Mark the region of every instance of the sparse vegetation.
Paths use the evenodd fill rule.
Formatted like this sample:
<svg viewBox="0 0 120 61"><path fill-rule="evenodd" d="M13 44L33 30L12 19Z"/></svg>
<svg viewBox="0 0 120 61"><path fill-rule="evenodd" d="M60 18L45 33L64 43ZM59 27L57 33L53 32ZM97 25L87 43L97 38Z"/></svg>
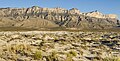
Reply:
<svg viewBox="0 0 120 61"><path fill-rule="evenodd" d="M53 51L55 52L52 52L52 54L48 56L46 56L46 60L49 61L60 61L58 59L57 52Z"/></svg>
<svg viewBox="0 0 120 61"><path fill-rule="evenodd" d="M102 60L104 61L120 61L120 58L116 57L110 57L112 58L107 57Z"/></svg>
<svg viewBox="0 0 120 61"><path fill-rule="evenodd" d="M38 59L42 59L43 55L42 57L42 51L38 51L36 52L35 53L33 57L35 57L33 58L40 60Z"/></svg>
<svg viewBox="0 0 120 61"><path fill-rule="evenodd" d="M73 56L77 56L77 53L76 52L72 50L72 51L69 52L69 54Z"/></svg>
<svg viewBox="0 0 120 61"><path fill-rule="evenodd" d="M13 61L23 61L28 60L28 61L32 60L43 61L78 61L91 60L95 61L99 60L104 61L118 61L120 60L119 55L120 51L119 50L119 41L115 41L115 40L119 40L119 37L120 33L116 32L118 33L110 32L112 33L106 32L66 32L66 33L61 31L57 32L50 33L51 31L47 33L45 30L45 34L42 30L42 33L39 31L31 33L31 32L26 33L22 32L21 33L17 32L12 34L12 32L10 33L0 33L1 34L0 37L0 59L1 57L0 61L4 61L2 60L8 61L12 60ZM97 41L92 37L96 37L98 38ZM115 39L114 39L110 37L114 37L110 35L114 35L115 37ZM113 56L112 58L106 55ZM112 43L113 44L114 42L114 45L112 45L111 46L111 41ZM35 38L39 38L40 39L35 39ZM96 35L98 34L99 36ZM109 44L110 44L110 45L106 45ZM103 58L106 57L108 58ZM89 40L88 38L89 36ZM105 44L106 42L107 44Z"/></svg>

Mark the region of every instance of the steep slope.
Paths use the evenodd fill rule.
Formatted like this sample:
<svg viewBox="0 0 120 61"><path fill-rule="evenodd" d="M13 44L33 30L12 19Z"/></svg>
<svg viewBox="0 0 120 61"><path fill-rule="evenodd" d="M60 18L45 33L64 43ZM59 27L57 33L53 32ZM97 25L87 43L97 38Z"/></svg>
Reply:
<svg viewBox="0 0 120 61"><path fill-rule="evenodd" d="M46 27L50 28L51 27L58 27L58 25L51 21L39 18L30 18L26 20L21 21L23 22L17 23L16 22L15 27L22 27L35 28Z"/></svg>

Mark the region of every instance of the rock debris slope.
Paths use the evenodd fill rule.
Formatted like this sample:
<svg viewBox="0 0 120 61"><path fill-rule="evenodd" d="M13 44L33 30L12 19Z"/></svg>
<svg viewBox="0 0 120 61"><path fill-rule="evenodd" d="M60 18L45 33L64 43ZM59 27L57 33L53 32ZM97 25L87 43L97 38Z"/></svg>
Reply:
<svg viewBox="0 0 120 61"><path fill-rule="evenodd" d="M120 22L119 21L117 18L117 15L113 14L110 14L106 15L101 13L97 11L90 12L86 13L81 13L77 8L73 8L69 10L62 8L56 7L58 8L44 8L36 6L32 6L34 7L24 8L0 8L0 27L23 27L27 28L27 27L31 28L36 27L34 28L49 27L47 28L56 27L63 27L70 28L87 29L105 29L114 27L119 25Z"/></svg>

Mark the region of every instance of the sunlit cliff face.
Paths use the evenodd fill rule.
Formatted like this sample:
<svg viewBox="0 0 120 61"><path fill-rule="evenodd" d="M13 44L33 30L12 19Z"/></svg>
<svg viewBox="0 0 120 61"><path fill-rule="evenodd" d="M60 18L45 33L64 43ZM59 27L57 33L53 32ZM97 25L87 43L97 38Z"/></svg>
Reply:
<svg viewBox="0 0 120 61"><path fill-rule="evenodd" d="M79 14L92 17L101 18L118 18L116 14L103 14L97 11L98 10L86 13L81 13L80 10L76 9L78 8L73 8L69 10L62 8L59 7L55 8L44 8L36 6L32 6L34 7L26 8L1 8L0 11L0 16L3 16L15 14L18 15L26 13L32 13L30 12L37 13L43 13L48 12L52 13L50 12L57 13L64 13L75 14Z"/></svg>
<svg viewBox="0 0 120 61"><path fill-rule="evenodd" d="M117 15L113 14L104 14L97 11L87 12L89 13L85 13L79 12L81 11L76 8L73 8L68 10L63 8L58 7L56 8L44 8L36 6L32 6L34 7L24 8L0 8L0 21L1 19L0 24L1 22L0 26L3 27L9 27L7 26L16 27L23 27L27 28L29 25L29 28L33 28L46 27L59 27L76 28L87 29L91 28L100 29L104 29L114 27L119 25L119 20L117 19ZM51 25L52 26L47 26L47 25Z"/></svg>
<svg viewBox="0 0 120 61"><path fill-rule="evenodd" d="M101 13L97 11L93 11L91 12L85 13L82 15L90 16L90 17L103 18L118 18L116 14L106 14L106 15Z"/></svg>

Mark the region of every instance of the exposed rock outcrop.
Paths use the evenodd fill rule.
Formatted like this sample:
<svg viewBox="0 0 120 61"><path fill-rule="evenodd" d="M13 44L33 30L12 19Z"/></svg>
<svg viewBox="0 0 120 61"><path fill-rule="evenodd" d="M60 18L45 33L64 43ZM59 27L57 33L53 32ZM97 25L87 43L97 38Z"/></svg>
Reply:
<svg viewBox="0 0 120 61"><path fill-rule="evenodd" d="M37 28L42 27L63 27L72 28L89 29L103 29L110 28L116 26L118 26L120 22L119 21L117 18L117 15L113 14L110 14L106 15L101 13L97 11L95 11L87 13L81 13L77 8L73 8L69 10L62 8L56 7L58 8L43 8L36 6L32 6L34 7L26 8L0 8L0 16L1 22L0 20L1 26L0 24L1 28L3 26L9 27L7 26L20 27L32 27L30 28L35 27ZM7 20L6 19L3 23L2 18L6 18ZM6 24L10 24L11 25L6 25Z"/></svg>
<svg viewBox="0 0 120 61"><path fill-rule="evenodd" d="M83 15L90 16L90 17L103 18L118 18L117 15L113 14L106 14L106 15L101 13L96 10L96 11L89 12L87 13L83 13Z"/></svg>

